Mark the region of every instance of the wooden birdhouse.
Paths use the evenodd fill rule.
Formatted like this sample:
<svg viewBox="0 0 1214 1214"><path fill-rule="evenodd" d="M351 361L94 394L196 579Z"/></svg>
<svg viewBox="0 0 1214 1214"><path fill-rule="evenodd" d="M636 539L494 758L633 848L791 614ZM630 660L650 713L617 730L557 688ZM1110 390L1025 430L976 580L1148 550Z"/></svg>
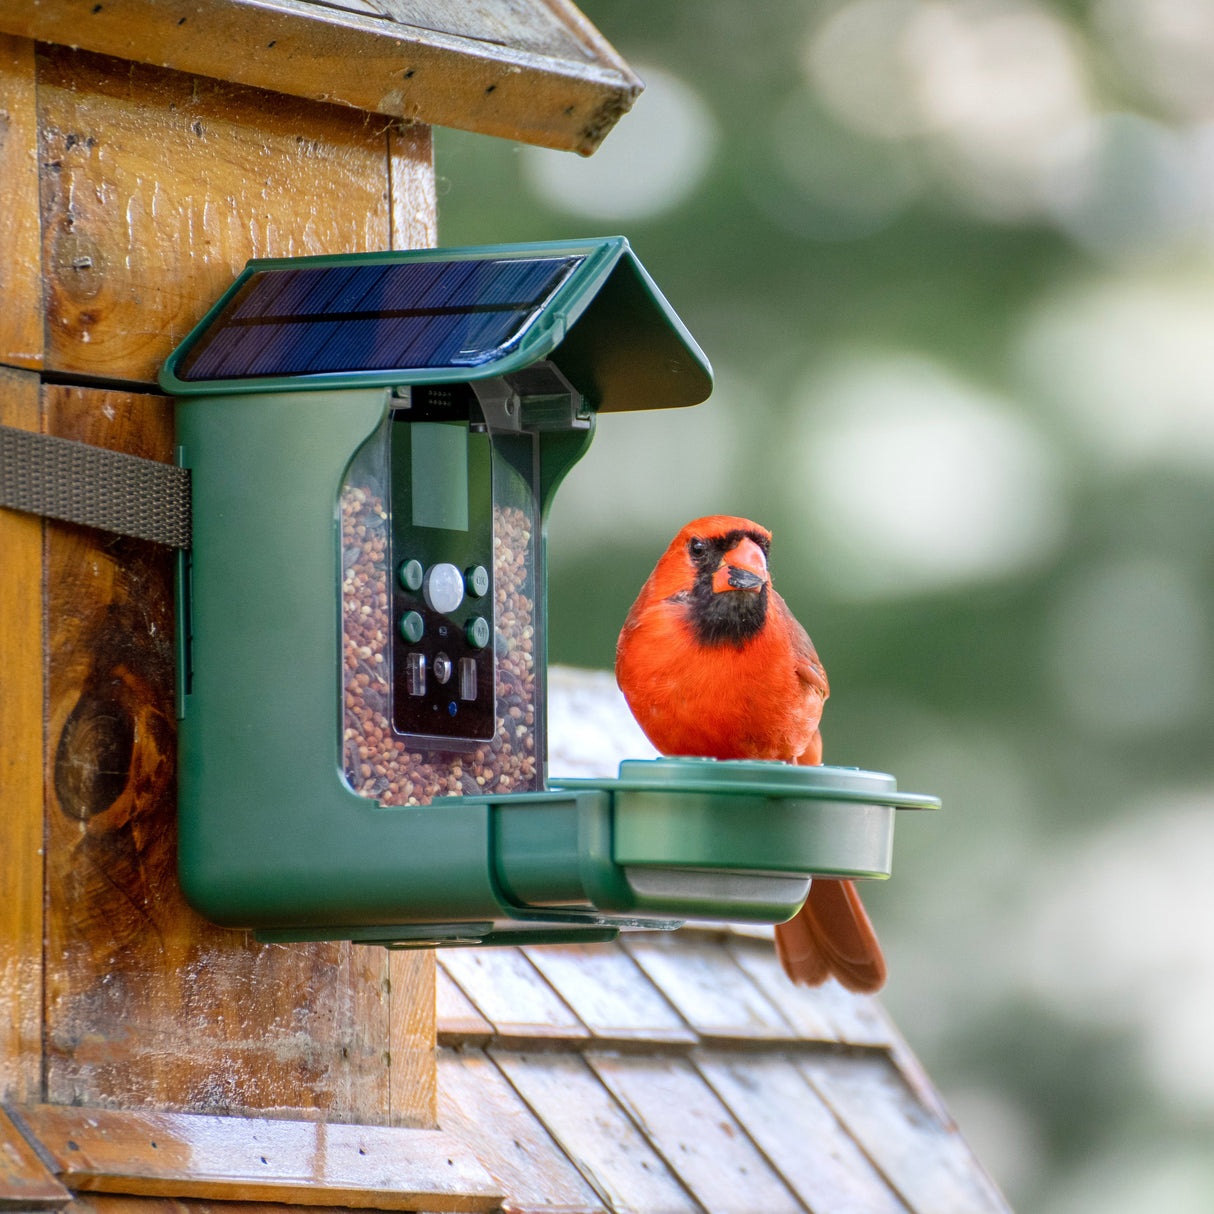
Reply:
<svg viewBox="0 0 1214 1214"><path fill-rule="evenodd" d="M315 258L396 261L437 242L430 125L440 124L589 155L634 102L642 83L586 19L564 0L515 0L504 6L369 0L46 0L0 7L0 497L0 557L0 1208L155 1214L170 1199L191 1210L211 1202L400 1210L1002 1210L1003 1206L879 1008L830 988L813 995L780 987L765 942L719 928L610 942L455 950L389 950L338 939L270 942L208 922L188 905L177 878L177 724L183 666L179 559L164 542L163 502L182 499L172 401L159 388L159 371L252 261ZM361 767L346 755L345 792L368 799ZM57 493L30 485L33 464L57 469ZM207 594L245 611L238 581ZM483 560L436 558L472 578ZM798 1156L789 1126L815 1144Z"/></svg>

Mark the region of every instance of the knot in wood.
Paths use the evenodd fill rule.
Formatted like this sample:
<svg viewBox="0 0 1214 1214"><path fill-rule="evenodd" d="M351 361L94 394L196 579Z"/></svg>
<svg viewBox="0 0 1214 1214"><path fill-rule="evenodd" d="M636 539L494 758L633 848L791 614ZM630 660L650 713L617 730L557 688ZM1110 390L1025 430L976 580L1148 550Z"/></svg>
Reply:
<svg viewBox="0 0 1214 1214"><path fill-rule="evenodd" d="M56 754L54 776L56 795L64 813L83 822L109 808L123 793L130 778L136 732L134 720L126 707L112 700L96 696L85 690L63 727Z"/></svg>

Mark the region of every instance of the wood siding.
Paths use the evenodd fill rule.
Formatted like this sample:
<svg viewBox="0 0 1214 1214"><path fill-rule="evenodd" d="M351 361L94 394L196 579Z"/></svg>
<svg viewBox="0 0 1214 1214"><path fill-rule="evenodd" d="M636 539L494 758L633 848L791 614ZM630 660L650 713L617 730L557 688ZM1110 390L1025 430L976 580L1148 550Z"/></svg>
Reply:
<svg viewBox="0 0 1214 1214"><path fill-rule="evenodd" d="M149 543L0 509L0 960L0 1096L14 1112L41 1108L39 1125L55 1126L55 1110L75 1106L98 1159L109 1159L94 1129L100 1115L226 1115L225 1127L260 1115L291 1123L354 1123L371 1133L379 1156L405 1151L414 1161L415 1200L435 1209L487 1209L501 1197L468 1151L437 1133L433 955L402 955L341 943L273 947L202 921L184 902L175 876L174 555ZM434 244L435 196L429 127L0 34L0 422L163 461L174 458L173 404L153 387L159 364L251 257L363 251ZM297 1202L306 1198L309 1148L301 1137L300 1154L284 1182L292 1197L261 1184L257 1168L236 1168L223 1192L145 1182L71 1179L72 1187ZM42 1173L8 1120L0 1125L0 1205L53 1206L65 1192ZM356 1149L349 1168L316 1181L315 1203L370 1204ZM276 1130L282 1151L297 1138Z"/></svg>

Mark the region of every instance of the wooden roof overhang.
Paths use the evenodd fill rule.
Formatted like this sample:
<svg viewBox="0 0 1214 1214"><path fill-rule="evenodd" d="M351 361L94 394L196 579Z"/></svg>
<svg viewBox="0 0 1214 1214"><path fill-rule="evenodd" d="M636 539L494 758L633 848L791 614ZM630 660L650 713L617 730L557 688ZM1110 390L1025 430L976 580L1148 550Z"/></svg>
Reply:
<svg viewBox="0 0 1214 1214"><path fill-rule="evenodd" d="M53 3L0 3L1 32L407 120L450 127L590 155L639 94L643 83L588 20L566 0L511 0L510 4L473 6L454 0L343 0L332 3L292 0L57 0Z"/></svg>

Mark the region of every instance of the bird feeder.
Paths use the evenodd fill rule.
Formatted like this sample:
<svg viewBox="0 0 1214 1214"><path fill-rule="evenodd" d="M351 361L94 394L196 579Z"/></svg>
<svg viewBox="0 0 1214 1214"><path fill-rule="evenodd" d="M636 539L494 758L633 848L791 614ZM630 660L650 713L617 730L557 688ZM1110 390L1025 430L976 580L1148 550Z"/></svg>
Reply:
<svg viewBox="0 0 1214 1214"><path fill-rule="evenodd" d="M797 912L813 875L888 876L894 809L933 803L898 791L891 776L839 769L681 759L625 763L617 780L549 782L546 775L546 518L558 483L589 446L599 414L697 404L712 390L706 359L622 237L577 242L253 261L166 363L160 381L176 398L180 463L192 472L193 548L182 557L179 580L179 872L188 900L213 922L256 929L263 940L346 939L400 946L610 938L624 926L673 927L695 918L777 923Z"/></svg>

